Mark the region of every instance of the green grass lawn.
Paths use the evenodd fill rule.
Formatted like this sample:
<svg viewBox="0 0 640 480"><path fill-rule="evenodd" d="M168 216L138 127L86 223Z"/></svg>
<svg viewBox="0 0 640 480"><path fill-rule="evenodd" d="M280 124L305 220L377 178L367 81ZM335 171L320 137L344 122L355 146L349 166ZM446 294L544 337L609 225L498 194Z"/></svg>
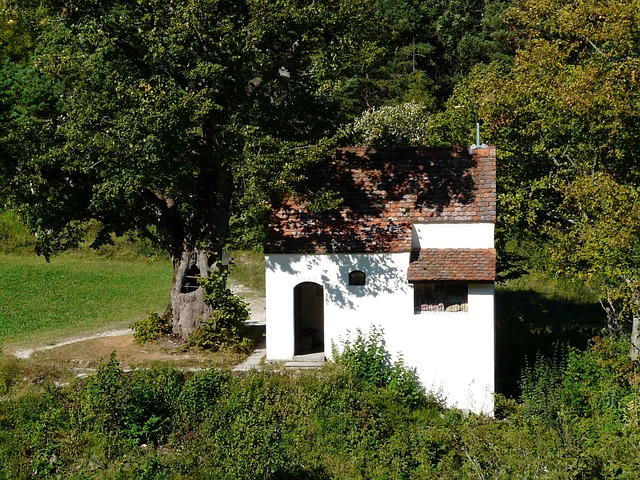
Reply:
<svg viewBox="0 0 640 480"><path fill-rule="evenodd" d="M0 346L31 344L48 344L60 339L112 328L128 327L135 321L153 312L163 312L168 303L172 272L169 260L153 261L140 259L127 261L120 260L66 256L53 258L49 264L42 257L26 256L0 255Z"/></svg>
<svg viewBox="0 0 640 480"><path fill-rule="evenodd" d="M248 250L244 251L237 251L231 252L232 263L230 269L230 274L229 278L232 283L239 284L251 290L258 295L264 295L265 289L265 259L263 253L253 250Z"/></svg>

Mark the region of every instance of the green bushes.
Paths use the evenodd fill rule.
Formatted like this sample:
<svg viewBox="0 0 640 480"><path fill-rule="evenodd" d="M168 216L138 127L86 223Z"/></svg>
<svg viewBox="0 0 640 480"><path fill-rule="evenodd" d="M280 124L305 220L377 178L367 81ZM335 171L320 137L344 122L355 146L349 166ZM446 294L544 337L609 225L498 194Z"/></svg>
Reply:
<svg viewBox="0 0 640 480"><path fill-rule="evenodd" d="M189 378L185 383L178 397L177 402L179 424L178 427L187 430L198 425L203 421L214 406L217 400L223 393L226 386L230 381L231 377L229 373L215 370L211 370L201 372Z"/></svg>
<svg viewBox="0 0 640 480"><path fill-rule="evenodd" d="M332 357L337 364L342 365L358 380L370 385L381 387L389 384L391 371L391 354L386 350L383 333L373 326L367 337L358 329L355 339L342 339L342 349L335 345L332 346Z"/></svg>
<svg viewBox="0 0 640 480"><path fill-rule="evenodd" d="M595 337L586 351L580 351L570 348L553 360L539 356L534 364L526 368L523 374L522 389L522 400L525 415L537 417L558 428L561 422L568 417L581 418L598 417L616 423L622 420L625 415L626 406L634 403L639 393L636 370L638 366L630 360L628 343L627 339L616 339L609 337Z"/></svg>
<svg viewBox="0 0 640 480"><path fill-rule="evenodd" d="M38 463L40 471L50 475L101 478L164 478L171 472L172 476L239 479L350 478L407 476L422 469L434 470L440 456L420 454L426 444L430 452L447 452L439 431L432 437L432 427L413 430L408 440L405 431L419 415L423 419L439 416L440 411L410 407L391 391L391 382L377 385L355 377L347 368L329 368L325 371L291 375L255 371L242 376L211 370L188 375L168 368L126 372L120 369L116 358L113 354L108 362L100 366L96 374L50 396L35 395L36 403L24 396L11 397L0 405L8 410L32 412L32 416L20 415L14 421L0 414L0 433L15 443L32 439L20 462L11 458L9 451L0 444L0 460L6 460L2 468L16 478L25 478L31 473L27 465ZM47 415L47 434L33 435L33 429L42 430L43 415ZM78 445L74 452L62 447L74 442ZM386 353L378 348L376 355L387 358ZM47 463L52 454L56 462Z"/></svg>
<svg viewBox="0 0 640 480"><path fill-rule="evenodd" d="M535 364L525 370L522 385L522 407L518 417L528 423L536 422L548 427L548 435L556 441L560 464L566 464L567 472L574 478L634 478L640 466L640 458L637 454L637 446L640 441L640 418L638 408L639 389L637 373L638 365L630 360L628 340L610 337L595 337L585 352L569 348L559 359L551 360L540 357Z"/></svg>
<svg viewBox="0 0 640 480"><path fill-rule="evenodd" d="M140 443L149 443L156 444L166 439L172 426L171 420L177 410L177 403L184 381L183 375L176 370L165 368L138 371L132 374L126 373L119 369L114 353L108 363L100 365L96 374L83 385L77 404L77 420L81 428L100 433L117 436Z"/></svg>
<svg viewBox="0 0 640 480"><path fill-rule="evenodd" d="M243 323L249 319L248 305L235 295L227 286L228 270L211 271L209 276L201 281L204 291L205 301L212 309L212 313L208 318L204 319L197 329L188 337L188 344L204 349L210 349L215 351L223 349L231 349L248 353L253 345L251 340L243 333Z"/></svg>
<svg viewBox="0 0 640 480"><path fill-rule="evenodd" d="M386 349L383 332L373 326L366 337L359 329L354 340L348 338L342 341L342 348L332 345L332 354L335 362L344 367L358 381L365 385L385 388L402 402L410 406L417 406L425 403L427 398L415 370L406 366L401 355L392 363L390 354ZM442 403L434 397L430 399L438 403Z"/></svg>
<svg viewBox="0 0 640 480"><path fill-rule="evenodd" d="M538 354L534 362L526 364L523 372L521 384L521 397L524 413L532 417L536 417L551 426L557 426L558 416L562 400L559 394L559 389L566 364L566 359L560 353L553 358L547 358L542 355Z"/></svg>
<svg viewBox="0 0 640 480"><path fill-rule="evenodd" d="M156 313L153 313L143 319L136 322L131 327L134 331L133 336L137 343L143 345L148 342L154 341L160 338L160 337L171 333L171 321L169 315L160 315Z"/></svg>
<svg viewBox="0 0 640 480"><path fill-rule="evenodd" d="M247 479L482 478L547 479L636 478L640 467L636 366L629 361L626 341L608 338L594 339L587 351L568 350L553 361L538 359L524 374L522 400L508 402L508 415L501 419L463 414L428 401L412 402L395 390L394 381L406 375L395 368L374 330L372 335L359 335L342 350L346 363L307 373L259 372L237 375L216 370L188 373L163 368L126 372L119 368L115 355L93 376L59 388L45 380L37 384L19 385L22 375L12 376L0 401L0 478L196 478Z"/></svg>

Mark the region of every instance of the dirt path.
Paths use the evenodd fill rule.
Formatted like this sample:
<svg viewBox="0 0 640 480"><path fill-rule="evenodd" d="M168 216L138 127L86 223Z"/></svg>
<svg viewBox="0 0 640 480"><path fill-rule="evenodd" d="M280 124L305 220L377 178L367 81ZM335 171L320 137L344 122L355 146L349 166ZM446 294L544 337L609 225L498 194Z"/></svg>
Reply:
<svg viewBox="0 0 640 480"><path fill-rule="evenodd" d="M133 331L130 329L123 329L119 330L114 330L103 332L81 337L70 338L55 344L18 350L12 353L17 358L25 359L29 358L34 353L58 348L73 344L101 338L127 336L132 336Z"/></svg>
<svg viewBox="0 0 640 480"><path fill-rule="evenodd" d="M266 325L266 304L264 296L257 295L257 294L243 285L235 284L231 284L230 287L235 294L249 304L250 312L250 319L247 323L250 325Z"/></svg>
<svg viewBox="0 0 640 480"><path fill-rule="evenodd" d="M52 362L74 367L91 368L108 359L112 352L116 352L118 359L123 366L133 367L149 363L166 362L176 365L188 367L211 366L232 366L242 362L245 356L228 354L223 358L203 352L182 352L179 344L167 340L162 343L139 345L134 341L132 329L120 329L101 332L85 336L69 338L51 345L37 346L22 349L11 352L15 357L23 359L33 358L35 360L48 363ZM247 324L253 327L263 326L266 322L265 298L240 285L231 285L232 290L249 304L251 317ZM225 365L217 365L220 361Z"/></svg>

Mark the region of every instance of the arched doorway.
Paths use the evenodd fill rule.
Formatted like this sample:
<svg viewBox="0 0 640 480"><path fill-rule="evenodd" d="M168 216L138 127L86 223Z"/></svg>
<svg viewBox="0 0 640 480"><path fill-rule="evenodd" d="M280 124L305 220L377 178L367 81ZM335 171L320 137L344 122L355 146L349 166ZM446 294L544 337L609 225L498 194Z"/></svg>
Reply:
<svg viewBox="0 0 640 480"><path fill-rule="evenodd" d="M294 336L295 340L294 351L295 355L324 352L324 290L321 285L311 282L304 282L294 287Z"/></svg>

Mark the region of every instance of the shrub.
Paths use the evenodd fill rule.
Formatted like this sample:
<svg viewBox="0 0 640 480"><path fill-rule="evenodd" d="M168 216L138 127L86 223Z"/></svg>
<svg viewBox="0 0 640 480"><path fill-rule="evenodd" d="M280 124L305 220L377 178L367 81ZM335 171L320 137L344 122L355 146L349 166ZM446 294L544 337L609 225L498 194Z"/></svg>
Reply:
<svg viewBox="0 0 640 480"><path fill-rule="evenodd" d="M199 372L187 380L183 388L177 401L179 415L181 420L188 424L181 427L186 428L196 427L213 407L224 388L230 380L231 377L229 373L216 370L207 370L209 371Z"/></svg>
<svg viewBox="0 0 640 480"><path fill-rule="evenodd" d="M98 431L116 431L123 423L123 418L132 399L126 381L125 375L120 368L114 351L106 364L101 363L95 375L90 377L82 389L79 404L78 419L80 423Z"/></svg>
<svg viewBox="0 0 640 480"><path fill-rule="evenodd" d="M426 398L424 389L421 384L415 370L406 366L401 355L392 363L390 354L386 348L383 332L373 325L366 337L359 328L354 340L346 339L342 341L342 348L332 345L332 354L335 362L345 367L350 374L358 381L374 387L385 388L404 403L410 406L416 406L425 402Z"/></svg>
<svg viewBox="0 0 640 480"><path fill-rule="evenodd" d="M142 443L157 443L166 438L170 431L171 421L177 409L177 403L184 380L183 375L178 371L167 368L157 368L143 371L123 372L120 368L114 352L107 364L100 365L95 375L89 379L82 389L77 412L79 424L89 430L122 437Z"/></svg>
<svg viewBox="0 0 640 480"><path fill-rule="evenodd" d="M629 341L607 337L594 337L589 348L584 351L580 351L573 349L569 351L566 367L562 380L561 392L563 404L568 412L578 417L598 417L603 421L622 421L628 403L637 397L634 365L629 356Z"/></svg>
<svg viewBox="0 0 640 480"><path fill-rule="evenodd" d="M252 348L252 341L243 333L243 323L249 319L248 305L234 294L227 286L228 269L220 270L211 272L207 278L200 281L204 289L205 301L212 309L212 314L201 322L200 326L188 337L188 344L204 349L210 349L215 351L223 349L231 349L248 353Z"/></svg>
<svg viewBox="0 0 640 480"><path fill-rule="evenodd" d="M224 395L210 411L203 434L216 446L207 452L208 477L226 479L274 479L283 478L283 472L287 470L290 460L287 455L288 441L287 435L296 426L295 419L300 420L299 412L292 401L289 379L285 376L274 376L261 372L251 372L240 381L229 382Z"/></svg>
<svg viewBox="0 0 640 480"><path fill-rule="evenodd" d="M163 335L167 335L171 333L171 326L170 315L166 314L162 315L158 315L157 313L152 313L147 317L134 323L131 328L134 330L133 336L137 343L143 345L148 342L154 341L158 339Z"/></svg>
<svg viewBox="0 0 640 480"><path fill-rule="evenodd" d="M410 146L420 146L427 145L428 141L426 128L428 117L428 108L421 104L409 102L398 105L385 106L378 109L374 108L365 112L351 124L344 128L345 141L353 145L387 147Z"/></svg>
<svg viewBox="0 0 640 480"><path fill-rule="evenodd" d="M391 367L388 389L393 395L407 405L413 407L425 404L426 400L442 408L444 404L444 400L437 395L432 393L427 397L415 369L407 367L401 354Z"/></svg>
<svg viewBox="0 0 640 480"><path fill-rule="evenodd" d="M598 418L616 422L622 420L628 405L635 397L636 382L633 363L629 358L628 341L606 337L594 337L589 348L583 351L570 348L550 359L539 355L532 365L527 365L523 372L521 399L525 414L543 419L550 425L559 427L561 417L588 418Z"/></svg>
<svg viewBox="0 0 640 480"><path fill-rule="evenodd" d="M583 351L569 348L557 361L539 357L532 366L525 369L523 377L522 413L527 422L539 422L555 430L549 434L556 437L562 447L558 455L559 459L568 469L564 474L573 478L635 478L639 466L637 454L630 454L636 447L631 446L640 439L637 408L638 388L634 364L629 358L629 341L610 337L595 337L588 348Z"/></svg>
<svg viewBox="0 0 640 480"><path fill-rule="evenodd" d="M357 379L367 384L382 387L388 385L391 368L391 354L386 350L383 332L372 325L368 336L365 336L359 328L355 339L341 339L343 346L339 349L333 344L332 353L334 360L337 364L342 365Z"/></svg>
<svg viewBox="0 0 640 480"><path fill-rule="evenodd" d="M548 425L557 427L559 419L558 415L562 408L560 388L562 384L564 371L566 367L565 354L560 354L553 358L547 358L539 353L532 364L527 362L523 371L521 382L521 399L526 415L535 416L545 421Z"/></svg>

